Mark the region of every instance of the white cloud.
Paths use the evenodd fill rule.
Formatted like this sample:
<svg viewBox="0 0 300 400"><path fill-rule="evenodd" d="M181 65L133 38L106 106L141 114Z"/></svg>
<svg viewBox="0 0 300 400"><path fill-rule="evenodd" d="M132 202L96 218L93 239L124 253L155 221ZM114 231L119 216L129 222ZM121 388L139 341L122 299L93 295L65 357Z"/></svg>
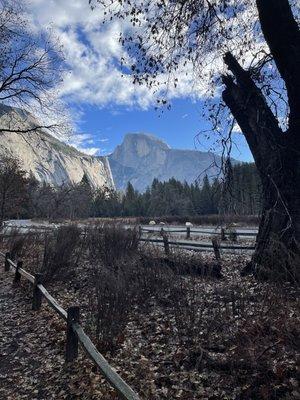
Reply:
<svg viewBox="0 0 300 400"><path fill-rule="evenodd" d="M166 87L163 83L155 94L145 86L133 85L131 76L122 76L119 60L123 56L129 62L129 56L119 42L119 32L128 29L127 22L121 20L102 25L103 13L100 5L93 10L89 7L88 0L27 0L29 16L31 20L32 29L38 32L51 27L54 35L58 37L62 45L68 70L64 75L63 81L58 89L62 99L67 102L91 104L101 107L112 105L116 107L120 105L145 109L155 104L156 99ZM183 97L199 98L206 94L209 89L206 79L195 79L196 72L192 65L188 63L177 70L178 83L176 88L171 84L167 89L167 97L171 99ZM105 150L94 147L93 139L78 135L73 141L74 146L87 152L102 152ZM213 65L214 71L224 72L224 63L221 55L213 53L207 56L207 64L208 72ZM231 43L233 53L235 48L239 48L239 39L243 35L236 35L236 40ZM162 73L157 79L159 83L167 82L169 77ZM240 18L252 20L247 10ZM265 45L262 43L257 43L257 47ZM113 109L112 114L119 112ZM243 62L249 63L250 59Z"/></svg>
<svg viewBox="0 0 300 400"><path fill-rule="evenodd" d="M91 134L86 133L83 133L79 134L75 134L65 140L68 144L74 147L81 152L82 152L89 155L95 155L100 154L102 150L101 148L97 147L89 146L94 144L94 140Z"/></svg>
<svg viewBox="0 0 300 400"><path fill-rule="evenodd" d="M101 153L101 149L99 148L89 147L91 148L86 148L83 149L81 148L77 150L81 150L79 151L83 152L88 155L94 156L99 154Z"/></svg>
<svg viewBox="0 0 300 400"><path fill-rule="evenodd" d="M63 82L60 87L60 95L68 101L72 101L93 104L101 107L109 104L141 107L146 108L154 104L161 91L166 91L166 85L161 85L156 93L143 86L133 86L131 76L122 76L119 60L123 56L130 64L130 57L126 52L119 41L119 33L128 30L129 24L126 20L118 20L103 24L104 14L104 9L99 5L92 10L87 0L27 0L28 11L32 27L35 31L43 31L50 27L62 44L66 61L69 71L65 73ZM211 88L205 79L194 79L197 72L190 62L180 67L176 73L178 83L176 89L171 83L167 89L167 95L169 99L189 96L196 99L206 94ZM256 16L252 14L253 7L249 6L238 17L226 22L232 25L233 32L239 32L229 42L230 50L234 53L241 48L244 38L247 37L249 42L253 42L253 52L257 53L260 48L265 46L264 41L254 40L255 33L251 29L255 26ZM224 64L221 53L212 51L211 54L206 54L207 73L211 72L213 66L213 71L224 72ZM169 77L163 73L158 76L157 81L161 83L168 81ZM249 59L242 60L246 66L252 57L249 51ZM201 68L201 75L205 75L206 68ZM245 26L249 28L247 32L240 32Z"/></svg>
<svg viewBox="0 0 300 400"><path fill-rule="evenodd" d="M105 106L109 104L132 106L137 106L144 109L154 105L159 92L155 94L145 86L133 86L131 76L122 76L119 61L121 57L129 58L119 41L119 33L128 27L126 21L115 21L109 24L102 25L103 12L100 6L91 11L87 0L28 0L28 11L33 29L42 31L51 26L52 31L59 39L65 54L65 58L69 71L64 74L64 79L59 89L62 97L68 101L82 102L100 106ZM202 89L193 85L193 70L184 66L176 89L170 86L167 94L171 98L185 96L200 96ZM162 74L157 78L161 82L167 81L167 76Z"/></svg>

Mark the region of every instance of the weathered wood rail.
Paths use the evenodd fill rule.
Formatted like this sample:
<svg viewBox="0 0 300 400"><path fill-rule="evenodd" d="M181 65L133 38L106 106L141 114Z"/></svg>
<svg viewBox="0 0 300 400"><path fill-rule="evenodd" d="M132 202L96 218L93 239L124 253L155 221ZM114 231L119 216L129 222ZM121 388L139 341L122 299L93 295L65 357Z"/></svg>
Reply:
<svg viewBox="0 0 300 400"><path fill-rule="evenodd" d="M212 245L213 244L188 241L181 241L169 240L168 238L168 241L169 245L176 246L184 248L185 247L191 248L192 247L202 249L209 249L213 250L214 246ZM219 245L219 249L228 250L254 250L255 246L224 245ZM163 244L166 239L162 238L163 239L157 238L140 238L139 240L143 242L161 243Z"/></svg>
<svg viewBox="0 0 300 400"><path fill-rule="evenodd" d="M212 244L207 243L203 243L188 241L180 241L170 240L166 234L161 238L146 238L140 237L140 242L145 242L152 243L164 246L165 253L167 256L170 252L170 246L175 247L186 250L199 251L214 251L215 255L218 260L221 258L220 255L219 250L227 250L231 251L244 250L254 252L255 246L228 245L220 245L213 237Z"/></svg>
<svg viewBox="0 0 300 400"><path fill-rule="evenodd" d="M218 262L221 260L220 250L230 251L243 250L252 252L255 250L255 246L238 245L233 244L225 245L219 243L216 235L220 235L221 240L227 240L226 235L230 235L230 232L226 232L224 228L221 228L220 232L203 230L192 230L190 226L188 226L184 229L178 229L170 228L172 229L161 227L160 229L147 227L139 226L140 241L152 243L164 246L165 254L169 256L171 246L187 250L198 251L213 251ZM180 241L176 240L171 240L167 235L173 233L186 233L186 239L191 239L191 233L203 233L207 235L212 235L211 243L204 243L188 240L184 240ZM238 235L249 236L255 236L258 234L254 232L242 232L234 231L233 241L235 242ZM160 234L162 238L143 237L143 232Z"/></svg>
<svg viewBox="0 0 300 400"><path fill-rule="evenodd" d="M14 283L18 284L22 276L33 285L32 310L39 310L42 304L42 299L45 298L47 302L52 308L63 320L67 322L66 327L66 345L65 358L66 362L72 362L78 357L78 344L79 342L87 354L97 366L104 377L117 392L122 399L129 400L139 400L139 397L133 390L110 365L107 361L98 351L79 323L80 308L76 306L69 307L67 311L63 309L56 300L41 283L41 274L32 275L22 267L22 261L15 262L10 259L10 254L0 252L0 256L4 257L5 261L4 266L5 271L14 271Z"/></svg>
<svg viewBox="0 0 300 400"><path fill-rule="evenodd" d="M187 239L190 238L191 234L204 234L208 235L213 234L220 234L222 235L224 240L231 234L231 231L223 228L222 227L220 231L215 230L211 230L211 231L199 229L194 229L188 226L189 227L174 229L175 228L168 229L162 228L160 229L164 229L165 232L172 233L185 233ZM235 230L234 233L235 233L237 237L242 236L251 237L255 237L257 236L257 232L251 231L241 231ZM160 231L155 228L153 228L142 226L140 228L141 231L151 233L159 232Z"/></svg>

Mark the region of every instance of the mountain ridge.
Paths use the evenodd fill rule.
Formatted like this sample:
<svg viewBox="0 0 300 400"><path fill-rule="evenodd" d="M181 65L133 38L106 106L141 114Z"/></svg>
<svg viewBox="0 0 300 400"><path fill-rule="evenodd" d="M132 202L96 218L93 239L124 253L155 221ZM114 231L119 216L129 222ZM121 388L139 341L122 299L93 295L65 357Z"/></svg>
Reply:
<svg viewBox="0 0 300 400"><path fill-rule="evenodd" d="M194 182L205 170L210 179L219 173L221 165L221 157L211 152L202 152L197 150L187 149L173 149L162 140L152 135L144 133L128 133L121 144L117 146L113 153L108 156L116 187L121 190L125 189L128 182L131 182L135 188L140 191L144 191L152 182L154 178L163 181L173 178L190 183Z"/></svg>
<svg viewBox="0 0 300 400"><path fill-rule="evenodd" d="M32 173L37 180L57 186L64 184L80 182L84 174L88 177L92 187L96 188L107 187L125 191L128 182L132 183L134 188L142 192L151 184L154 178L164 181L174 178L183 182L192 183L204 172L211 178L219 175L221 164L221 157L211 152L205 152L189 149L173 149L165 142L154 135L141 132L126 134L123 140L109 156L90 156L63 142L50 134L44 129L37 129L20 134L13 132L0 132L0 156L11 156L19 159L22 167L28 174ZM33 115L21 109L0 104L0 128L29 129L39 126L38 121Z"/></svg>
<svg viewBox="0 0 300 400"><path fill-rule="evenodd" d="M29 174L30 172L38 181L48 183L58 187L63 184L76 183L80 182L84 174L87 176L92 187L97 188L105 187L114 188L114 184L109 163L107 157L101 156L96 157L87 155L51 135L45 129L39 129L28 131L21 134L16 132L0 132L0 155L13 157L19 160L22 168ZM0 104L0 127L3 129L20 129L24 130L34 128L39 126L37 119L31 114L21 109Z"/></svg>

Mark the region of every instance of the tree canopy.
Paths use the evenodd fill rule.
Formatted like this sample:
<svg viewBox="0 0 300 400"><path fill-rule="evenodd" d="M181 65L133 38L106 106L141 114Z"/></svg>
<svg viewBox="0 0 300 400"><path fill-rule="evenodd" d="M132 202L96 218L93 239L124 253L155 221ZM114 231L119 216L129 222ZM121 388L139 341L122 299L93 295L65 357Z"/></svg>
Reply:
<svg viewBox="0 0 300 400"><path fill-rule="evenodd" d="M0 132L17 132L21 133L42 128L49 128L62 130L62 119L65 123L64 112L56 94L56 88L62 77L63 67L63 56L58 40L51 33L39 35L32 31L21 2L10 0L0 0L0 102L29 111L42 121L36 126L27 126L27 114L23 113L24 124L20 127L13 117L0 127Z"/></svg>
<svg viewBox="0 0 300 400"><path fill-rule="evenodd" d="M209 99L206 114L212 125L212 130L223 146L223 155L229 155L232 147L232 133L237 123L245 137L254 158L262 183L264 199L262 219L258 236L256 250L249 270L258 272L265 265L276 247L284 248L289 255L287 265L273 263L271 268L286 269L295 273L295 264L299 264L300 250L300 219L299 215L300 201L300 142L299 138L300 124L300 33L299 25L300 5L298 0L186 0L143 0L136 2L125 0L89 0L92 5L99 3L105 6L108 19L120 18L128 23L128 29L119 37L129 56L121 60L133 76L134 83L139 84L145 83L151 87L163 84L167 91L169 85L177 86L186 74L193 74L195 85L199 87L203 84L207 89L201 92ZM157 102L164 104L168 101L164 99Z"/></svg>

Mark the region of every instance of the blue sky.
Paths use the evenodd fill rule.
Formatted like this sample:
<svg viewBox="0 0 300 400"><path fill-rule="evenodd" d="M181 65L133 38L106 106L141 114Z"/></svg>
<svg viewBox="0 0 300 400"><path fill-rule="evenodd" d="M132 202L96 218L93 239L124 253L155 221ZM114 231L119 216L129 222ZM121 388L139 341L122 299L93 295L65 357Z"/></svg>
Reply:
<svg viewBox="0 0 300 400"><path fill-rule="evenodd" d="M63 81L57 89L60 98L64 101L73 121L76 133L70 138L70 143L89 154L108 154L120 143L127 132L143 132L155 135L167 142L172 148L197 149L204 151L210 150L221 151L214 145L215 137L207 141L203 136L195 147L195 136L208 127L206 122L202 117L203 100L208 89L205 83L195 78L195 72L192 65L185 65L177 72L178 84L176 88L170 85L167 97L171 104L171 111L166 110L162 113L154 109L158 97L166 91L162 84L156 93L152 92L145 86L134 86L129 75L123 77L119 61L123 56L130 66L131 56L119 42L119 32L126 30L126 21L116 21L103 25L103 11L98 6L93 12L88 5L88 0L26 0L28 15L33 32L40 33L50 28L54 37L58 37L63 49L67 69L63 77ZM253 160L242 134L234 133L234 142L238 145L233 147L232 156L237 159L247 161ZM161 83L169 79L163 73L157 77ZM215 65L219 74L224 65L223 61Z"/></svg>
<svg viewBox="0 0 300 400"><path fill-rule="evenodd" d="M188 99L174 99L170 110L165 110L163 113L154 109L154 107L145 110L123 106L108 105L102 109L97 106L85 105L80 107L83 114L82 119L78 124L83 132L89 133L93 136L95 146L101 148L101 154L106 154L111 152L122 141L125 134L129 132L141 132L153 134L162 139L173 148L186 149L197 149L203 151L210 151L220 152L220 148L215 142L216 137L212 136L211 140L207 140L203 135L199 135L199 141L197 141L196 135L203 130L208 128L209 126L201 115L201 109L204 105L201 101L195 102ZM244 161L252 161L252 156L242 134L234 133L234 145L232 151L232 157Z"/></svg>

